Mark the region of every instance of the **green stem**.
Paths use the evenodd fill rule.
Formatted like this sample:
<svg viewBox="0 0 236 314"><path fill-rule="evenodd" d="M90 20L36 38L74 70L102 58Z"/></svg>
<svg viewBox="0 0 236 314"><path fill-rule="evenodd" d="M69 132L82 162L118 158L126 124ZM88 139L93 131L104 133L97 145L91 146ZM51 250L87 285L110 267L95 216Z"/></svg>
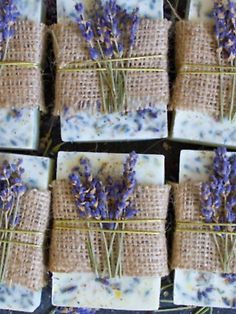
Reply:
<svg viewBox="0 0 236 314"><path fill-rule="evenodd" d="M10 242L7 246L5 256L5 260L3 269L2 278L4 278L5 277L6 267L7 264L9 259L10 247ZM13 208L13 225L16 219L19 207L20 196L17 196L16 199L16 203ZM10 233L9 236L8 241L11 241L14 234L12 233ZM12 212L10 212L9 216L11 216Z"/></svg>
<svg viewBox="0 0 236 314"><path fill-rule="evenodd" d="M106 261L107 267L109 278L112 278L112 274L111 270L110 259L108 250L108 246L106 237L104 232L101 232L104 244L105 249ZM103 229L102 223L100 223L100 228Z"/></svg>
<svg viewBox="0 0 236 314"><path fill-rule="evenodd" d="M189 307L185 306L187 307L177 307L162 309L158 310L157 313L167 312L167 313L171 312L182 311L187 310L185 311L190 310L194 309L192 308L194 307Z"/></svg>
<svg viewBox="0 0 236 314"><path fill-rule="evenodd" d="M227 273L228 273L228 265L229 255L228 240L229 240L228 235L225 235L225 243L224 248L225 246L224 259L224 272Z"/></svg>
<svg viewBox="0 0 236 314"><path fill-rule="evenodd" d="M231 121L233 121L234 115L235 98L236 81L236 75L233 75L232 84L231 102L230 104L229 119ZM231 61L231 66L235 66L235 62L233 61Z"/></svg>
<svg viewBox="0 0 236 314"><path fill-rule="evenodd" d="M220 108L221 120L225 119L224 118L224 108L223 93L223 77L221 67L220 69L220 77L219 75L220 79ZM219 51L218 54L219 65L221 65L221 54Z"/></svg>
<svg viewBox="0 0 236 314"><path fill-rule="evenodd" d="M216 234L213 234L213 238L218 252L220 259L222 267L224 268L224 259L222 255L218 240Z"/></svg>
<svg viewBox="0 0 236 314"><path fill-rule="evenodd" d="M119 272L120 276L121 276L121 271L122 265L121 267L122 259L123 246L124 238L124 233L122 233L121 235L120 233L119 240L119 244L118 248L119 248L118 252L117 263L116 262L115 277L117 277ZM122 226L122 230L124 230L124 227L125 229L124 223L120 226Z"/></svg>
<svg viewBox="0 0 236 314"><path fill-rule="evenodd" d="M92 235L90 231L88 231L88 239L89 247L90 247L89 250L90 254L91 252L90 257L92 266L93 264L95 274L97 278L99 277L98 270L97 259L96 261L95 251L93 243ZM87 225L88 229L90 229L90 225L88 222ZM90 249L91 248L91 251Z"/></svg>

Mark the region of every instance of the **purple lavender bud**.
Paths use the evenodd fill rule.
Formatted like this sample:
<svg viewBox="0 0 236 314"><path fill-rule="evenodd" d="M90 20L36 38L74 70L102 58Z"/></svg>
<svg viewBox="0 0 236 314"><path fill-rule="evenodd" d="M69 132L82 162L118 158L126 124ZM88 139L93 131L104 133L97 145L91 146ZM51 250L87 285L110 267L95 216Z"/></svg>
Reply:
<svg viewBox="0 0 236 314"><path fill-rule="evenodd" d="M99 59L100 55L98 50L95 48L89 48L89 50L90 58L95 61Z"/></svg>
<svg viewBox="0 0 236 314"><path fill-rule="evenodd" d="M75 5L75 9L79 14L83 14L84 12L84 7L82 3L78 3Z"/></svg>

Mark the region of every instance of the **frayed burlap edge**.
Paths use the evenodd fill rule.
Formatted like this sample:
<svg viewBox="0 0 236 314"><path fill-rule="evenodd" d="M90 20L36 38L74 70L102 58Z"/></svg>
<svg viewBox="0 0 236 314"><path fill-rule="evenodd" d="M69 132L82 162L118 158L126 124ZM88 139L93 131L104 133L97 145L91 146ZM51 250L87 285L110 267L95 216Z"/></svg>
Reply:
<svg viewBox="0 0 236 314"><path fill-rule="evenodd" d="M134 206L139 212L137 218L150 218L161 219L161 222L157 222L138 224L129 223L128 230L151 230L161 232L157 235L133 234L125 235L123 258L122 266L124 275L133 276L165 276L168 274L167 249L165 231L165 222L167 214L170 186L138 186L132 198ZM49 269L53 272L92 272L86 244L87 238L87 234L77 230L60 230L53 227L50 255L50 264ZM66 180L53 182L53 217L56 221L62 219L79 220L74 197L71 192L71 188L70 183ZM101 237L100 233L93 233L93 242L97 258L102 266L105 263ZM92 228L97 226L91 224Z"/></svg>
<svg viewBox="0 0 236 314"><path fill-rule="evenodd" d="M175 232L172 253L171 265L172 269L177 269L175 268L217 273L224 273L220 258L215 245L212 234L207 233L207 231L202 233L180 232ZM175 213L178 229L178 221L185 222L205 222L201 215L201 193L202 183L194 183L189 182L173 186L174 190L174 195ZM192 226L189 223L189 228L195 230L210 230L209 227L197 226ZM236 260L234 259L230 266L229 273L236 273Z"/></svg>
<svg viewBox="0 0 236 314"><path fill-rule="evenodd" d="M51 193L48 191L28 190L22 197L19 204L20 222L17 228L18 230L33 231L39 232L39 234L31 235L33 234L13 234L12 240L18 242L30 243L40 246L38 247L33 247L25 245L20 245L16 243L7 244L10 245L10 249L5 275L3 279L3 282L10 286L16 284L20 285L34 291L38 291L46 285L46 271L44 257L44 249L45 235L49 220Z"/></svg>
<svg viewBox="0 0 236 314"><path fill-rule="evenodd" d="M140 27L137 35L136 46L130 53L130 56L139 56L160 55L160 58L149 58L138 60L128 61L128 67L142 67L163 69L165 72L127 72L127 104L126 111L130 111L145 108L156 107L162 105L167 105L169 101L169 83L167 70L168 68L168 33L171 23L166 20L156 20L142 19ZM63 72L57 71L56 84L55 114L60 114L61 110L68 108L75 113L79 111L87 110L93 112L99 111L102 101L98 72L94 71L76 72ZM54 45L57 67L62 68L72 62L89 60L88 51L86 44L79 31L78 25L72 24L60 24L54 25L51 29L54 39Z"/></svg>
<svg viewBox="0 0 236 314"><path fill-rule="evenodd" d="M35 108L39 107L42 111L45 111L41 67L44 52L47 29L45 25L36 23L31 21L20 21L15 23L13 27L15 32L14 37L10 39L7 51L6 58L2 61L11 62L19 62L19 64L10 66L4 65L0 66L0 108L13 108L17 109L26 108ZM38 65L35 67L31 66L27 67L20 64L20 62L32 63Z"/></svg>

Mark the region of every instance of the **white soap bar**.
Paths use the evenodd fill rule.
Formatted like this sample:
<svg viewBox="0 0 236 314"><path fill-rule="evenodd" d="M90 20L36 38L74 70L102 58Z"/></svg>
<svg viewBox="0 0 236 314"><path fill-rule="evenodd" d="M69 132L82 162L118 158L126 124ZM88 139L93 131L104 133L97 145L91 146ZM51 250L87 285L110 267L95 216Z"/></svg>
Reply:
<svg viewBox="0 0 236 314"><path fill-rule="evenodd" d="M225 308L230 307L236 307L236 275L226 279L223 274L217 274L190 270L176 269L175 271L174 286L174 303L178 305L185 305L217 307ZM180 170L179 179L180 183L188 181L195 182L206 181L212 173L211 172L214 154L213 152L199 151L182 151L180 158Z"/></svg>
<svg viewBox="0 0 236 314"><path fill-rule="evenodd" d="M131 112L127 114L120 113L104 114L98 112L92 115L82 111L75 114L68 108L61 113L61 137L64 142L81 142L104 141L140 140L166 138L168 134L167 104L159 103L157 108L151 111L143 110ZM144 17L161 18L163 17L163 0L159 0L154 2L151 0L131 0L129 1L119 0L116 2L123 7L131 9L135 7L139 7L139 14ZM68 21L75 21L75 2L72 0L57 0L58 18L58 22L62 23ZM83 0L82 2L88 9L93 7L94 1L92 0Z"/></svg>
<svg viewBox="0 0 236 314"><path fill-rule="evenodd" d="M134 310L157 310L159 306L159 301L161 281L161 277L133 277L125 276L121 278L107 279L105 284L98 281L93 273L53 273L52 303L56 306L116 309L133 311ZM82 156L86 156L91 162L92 167L94 174L106 161L106 167L103 174L112 174L113 177L118 177L122 174L123 168L123 162L127 156L123 154L91 153L60 152L58 156L57 179L67 179L73 168L78 165L79 160ZM152 155L139 155L139 159L136 168L136 176L139 184L164 184L164 156Z"/></svg>
<svg viewBox="0 0 236 314"><path fill-rule="evenodd" d="M32 109L27 108L18 110L13 110L6 108L0 108L0 148L10 149L14 149L35 150L38 148L39 137L40 119L40 114L39 109L36 107ZM16 0L15 2L18 10L20 14L20 19L25 20L30 20L39 23L44 20L44 11L43 0Z"/></svg>
<svg viewBox="0 0 236 314"><path fill-rule="evenodd" d="M188 4L186 12L186 18L190 20L202 20L206 21L210 19L212 19L212 10L214 5L214 1L210 0L188 0ZM226 0L222 0L226 3L229 2ZM235 0L231 0L234 2L236 2Z"/></svg>
<svg viewBox="0 0 236 314"><path fill-rule="evenodd" d="M149 0L131 0L127 1L123 0L117 0L116 3L122 7L130 11L138 7L141 15L145 17L152 18L163 18L163 0L155 0L157 1ZM75 17L75 1L71 0L57 0L57 7L58 23L62 23L66 21L71 20ZM94 6L95 0L82 0L78 1L83 3L87 10L91 10ZM103 4L107 2L107 0L102 0Z"/></svg>
<svg viewBox="0 0 236 314"><path fill-rule="evenodd" d="M42 190L48 189L48 186L51 181L52 175L52 162L49 158L30 156L15 154L0 153L0 164L6 160L11 163L15 163L20 159L24 160L22 166L25 170L22 176L24 181L30 189L36 188ZM13 285L9 286L5 284L0 284L0 309L3 309L17 311L32 312L40 305L41 301L41 290L37 292L32 291L20 285Z"/></svg>
<svg viewBox="0 0 236 314"><path fill-rule="evenodd" d="M172 126L172 130L171 137L175 140L186 142L194 142L202 144L206 144L215 146L220 145L224 145L230 147L236 147L236 121L232 122L226 119L223 121L218 121L211 116L205 113L189 111L177 109L175 113ZM212 12L214 4L214 1L210 0L189 0L186 18L193 21L207 21L212 20Z"/></svg>

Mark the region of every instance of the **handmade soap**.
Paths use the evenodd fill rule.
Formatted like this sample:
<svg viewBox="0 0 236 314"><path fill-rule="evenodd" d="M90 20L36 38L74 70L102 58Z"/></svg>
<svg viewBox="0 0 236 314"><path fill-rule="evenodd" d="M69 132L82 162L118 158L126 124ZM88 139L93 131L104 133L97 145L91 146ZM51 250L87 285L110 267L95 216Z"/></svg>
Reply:
<svg viewBox="0 0 236 314"><path fill-rule="evenodd" d="M179 72L186 71L186 73L179 73L177 78L176 89L174 89L173 98L172 102L174 105L175 114L173 119L171 137L175 140L185 142L190 142L203 143L214 146L221 145L225 145L231 147L236 147L236 119L222 118L213 113L218 103L217 89L213 87L211 81L218 86L220 79L220 75L209 73L214 71L217 72L214 68L204 67L190 67L188 68L186 64L190 63L194 66L203 65L217 65L218 61L216 57L210 56L209 51L213 51L213 45L216 45L216 40L212 36L194 40L194 36L198 36L199 31L206 34L209 30L209 25L204 29L205 26L200 26L200 22L209 23L213 22L212 10L213 10L214 1L210 0L189 0L187 9L186 20L193 24L187 26L187 24L178 27L179 36L188 36L188 42L183 49L179 46L179 50L178 55L180 60L184 60L187 55L185 64L181 64L179 68ZM225 82L224 89L231 89L231 85L232 75L228 77L224 76L223 80ZM183 83L182 87L178 84L179 80L184 80L185 75L187 84ZM191 109L191 103L195 103L197 100L199 105L194 105L195 108ZM193 50L198 52L194 54L190 52L191 46ZM187 94L190 96L184 104L184 100ZM205 42L209 43L208 48ZM192 35L192 39L187 33ZM179 100L175 103L176 98ZM185 30L185 34L181 33ZM229 100L231 95L229 92ZM211 30L213 32L213 25ZM193 72L200 72L198 74Z"/></svg>
<svg viewBox="0 0 236 314"><path fill-rule="evenodd" d="M127 113L121 112L117 112L106 114L96 111L92 113L85 110L76 111L69 106L65 106L61 113L61 132L62 140L66 142L75 142L127 140L140 140L151 139L166 138L168 134L167 119L167 102L161 101L158 102L158 93L156 96L157 107L151 109L137 110L132 110ZM163 19L163 1L159 0L154 2L150 0L142 1L133 0L128 2L120 0L116 2L123 7L129 9L139 7L139 14L143 17L147 17L157 19ZM74 0L57 0L58 16L58 23L64 23L70 21L75 21ZM81 1L88 9L94 7L94 1L90 0L85 0ZM148 109L148 100L144 107Z"/></svg>
<svg viewBox="0 0 236 314"><path fill-rule="evenodd" d="M52 303L57 306L116 309L129 310L157 310L159 306L159 301L161 278L156 276L154 277L135 277L125 276L121 278L118 277L111 279L98 280L92 272L90 273L53 273L52 299ZM104 169L105 173L111 174L115 178L120 176L122 172L122 163L128 155L101 153L88 153L60 152L58 157L57 180L67 179L73 168L78 165L78 161L82 156L86 156L91 162L94 175L102 165L106 165ZM164 184L164 157L157 155L140 155L136 167L136 177L139 184Z"/></svg>
<svg viewBox="0 0 236 314"><path fill-rule="evenodd" d="M37 149L39 140L40 112L37 106L39 107L38 103L34 108L14 109L0 108L0 148L19 149L25 149L33 150ZM39 23L43 21L44 15L44 11L43 0L16 0L15 2L20 15L19 20L28 20L33 21Z"/></svg>
<svg viewBox="0 0 236 314"><path fill-rule="evenodd" d="M22 176L22 177L27 186L32 189L36 188L37 189L44 190L48 189L48 186L51 180L52 170L52 162L47 158L14 154L0 153L0 163L6 160L11 163L14 162L14 163L18 161L18 159L22 159L23 161L22 167L26 170ZM28 289L20 285L14 285L9 286L5 284L0 284L0 309L3 309L17 311L32 312L40 305L41 301L41 291L35 292Z"/></svg>
<svg viewBox="0 0 236 314"><path fill-rule="evenodd" d="M175 271L174 286L174 303L178 305L187 305L217 307L221 307L225 308L230 307L236 307L236 275L227 276L220 274L190 270L176 269ZM181 184L188 181L195 182L203 182L207 180L211 174L211 171L214 154L213 152L201 151L182 151L180 158L180 167L179 180Z"/></svg>

